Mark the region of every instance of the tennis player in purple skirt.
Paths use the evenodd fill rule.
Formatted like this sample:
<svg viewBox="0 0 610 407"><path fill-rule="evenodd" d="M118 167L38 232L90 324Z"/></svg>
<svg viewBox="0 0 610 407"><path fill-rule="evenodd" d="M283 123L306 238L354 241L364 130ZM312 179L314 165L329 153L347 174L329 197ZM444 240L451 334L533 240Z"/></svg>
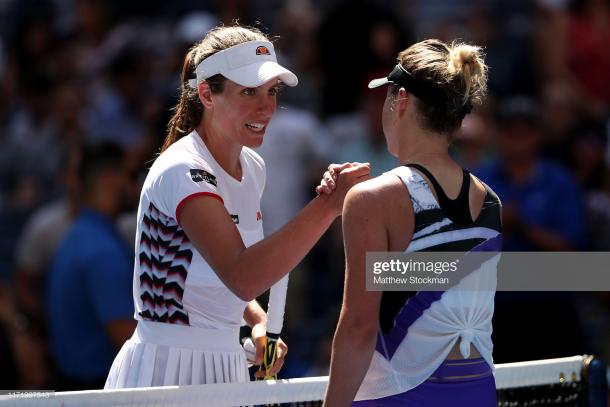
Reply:
<svg viewBox="0 0 610 407"><path fill-rule="evenodd" d="M473 106L481 101L486 92L487 70L479 47L457 43L447 44L437 40L426 40L413 45L399 53L397 65L387 77L371 81L369 88L387 85L387 94L383 108L382 123L389 151L398 158L401 166L352 188L346 198L343 209L343 226L346 255L345 289L342 308L333 343L329 385L324 406L419 406L488 407L496 405L491 339L497 264L501 247L501 203L494 192L453 160L447 152L453 135ZM365 283L365 261L367 252L419 252L464 252L460 279L441 291L396 292L367 291ZM334 173L327 172L320 187L334 187ZM483 252L486 260L479 260L472 252Z"/></svg>

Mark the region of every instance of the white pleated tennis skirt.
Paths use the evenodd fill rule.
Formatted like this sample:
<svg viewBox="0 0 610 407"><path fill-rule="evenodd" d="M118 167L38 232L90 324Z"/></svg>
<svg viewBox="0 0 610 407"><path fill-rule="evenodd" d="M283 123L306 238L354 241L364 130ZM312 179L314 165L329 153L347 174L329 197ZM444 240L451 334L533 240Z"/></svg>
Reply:
<svg viewBox="0 0 610 407"><path fill-rule="evenodd" d="M202 384L212 383L243 382L249 381L245 352L239 342L239 329L210 329L139 320L134 335L123 346L114 360L105 385L105 389Z"/></svg>

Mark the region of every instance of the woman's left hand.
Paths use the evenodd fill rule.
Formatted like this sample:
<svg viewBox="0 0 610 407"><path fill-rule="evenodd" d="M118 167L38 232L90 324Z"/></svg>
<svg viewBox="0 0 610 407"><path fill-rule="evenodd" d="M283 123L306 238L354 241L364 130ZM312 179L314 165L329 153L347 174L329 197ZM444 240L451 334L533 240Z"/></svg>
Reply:
<svg viewBox="0 0 610 407"><path fill-rule="evenodd" d="M252 327L252 340L255 346L255 364L259 366L263 364L264 351L266 340L266 328L264 324L257 324ZM277 344L277 349L276 360L269 373L270 376L276 376L283 366L285 358L289 349L280 337ZM258 378L262 378L266 375L264 371L258 371L254 376Z"/></svg>

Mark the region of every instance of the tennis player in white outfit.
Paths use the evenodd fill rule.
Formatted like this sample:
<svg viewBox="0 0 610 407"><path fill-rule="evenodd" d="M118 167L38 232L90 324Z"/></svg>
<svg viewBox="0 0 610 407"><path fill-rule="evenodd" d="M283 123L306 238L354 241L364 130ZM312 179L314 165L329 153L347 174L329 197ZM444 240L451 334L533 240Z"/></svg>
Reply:
<svg viewBox="0 0 610 407"><path fill-rule="evenodd" d="M260 200L265 184L265 166L263 160L251 149L262 144L265 130L276 108L276 97L282 85L295 86L298 81L294 74L277 63L273 44L258 30L235 26L214 28L186 54L182 74L181 98L169 125L169 132L160 155L152 166L143 186L139 203L133 290L138 325L132 338L125 343L113 363L105 388L116 388L248 381L247 363L244 351L239 343L239 328L243 320L253 327L253 340L257 347L257 361L261 362L266 316L255 299L298 264L340 213L345 195L351 186L369 177L369 165L355 163L343 165L334 193L318 195L285 227L263 240ZM286 345L280 341L274 374L280 369L287 351Z"/></svg>

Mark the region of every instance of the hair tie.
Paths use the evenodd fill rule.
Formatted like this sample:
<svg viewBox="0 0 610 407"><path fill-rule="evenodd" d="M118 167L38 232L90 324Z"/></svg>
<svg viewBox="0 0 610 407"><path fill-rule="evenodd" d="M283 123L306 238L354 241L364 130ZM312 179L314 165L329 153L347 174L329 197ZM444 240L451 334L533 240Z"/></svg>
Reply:
<svg viewBox="0 0 610 407"><path fill-rule="evenodd" d="M462 119L468 114L471 112L473 107L470 101L467 101L466 103L459 108L457 112L460 118Z"/></svg>

